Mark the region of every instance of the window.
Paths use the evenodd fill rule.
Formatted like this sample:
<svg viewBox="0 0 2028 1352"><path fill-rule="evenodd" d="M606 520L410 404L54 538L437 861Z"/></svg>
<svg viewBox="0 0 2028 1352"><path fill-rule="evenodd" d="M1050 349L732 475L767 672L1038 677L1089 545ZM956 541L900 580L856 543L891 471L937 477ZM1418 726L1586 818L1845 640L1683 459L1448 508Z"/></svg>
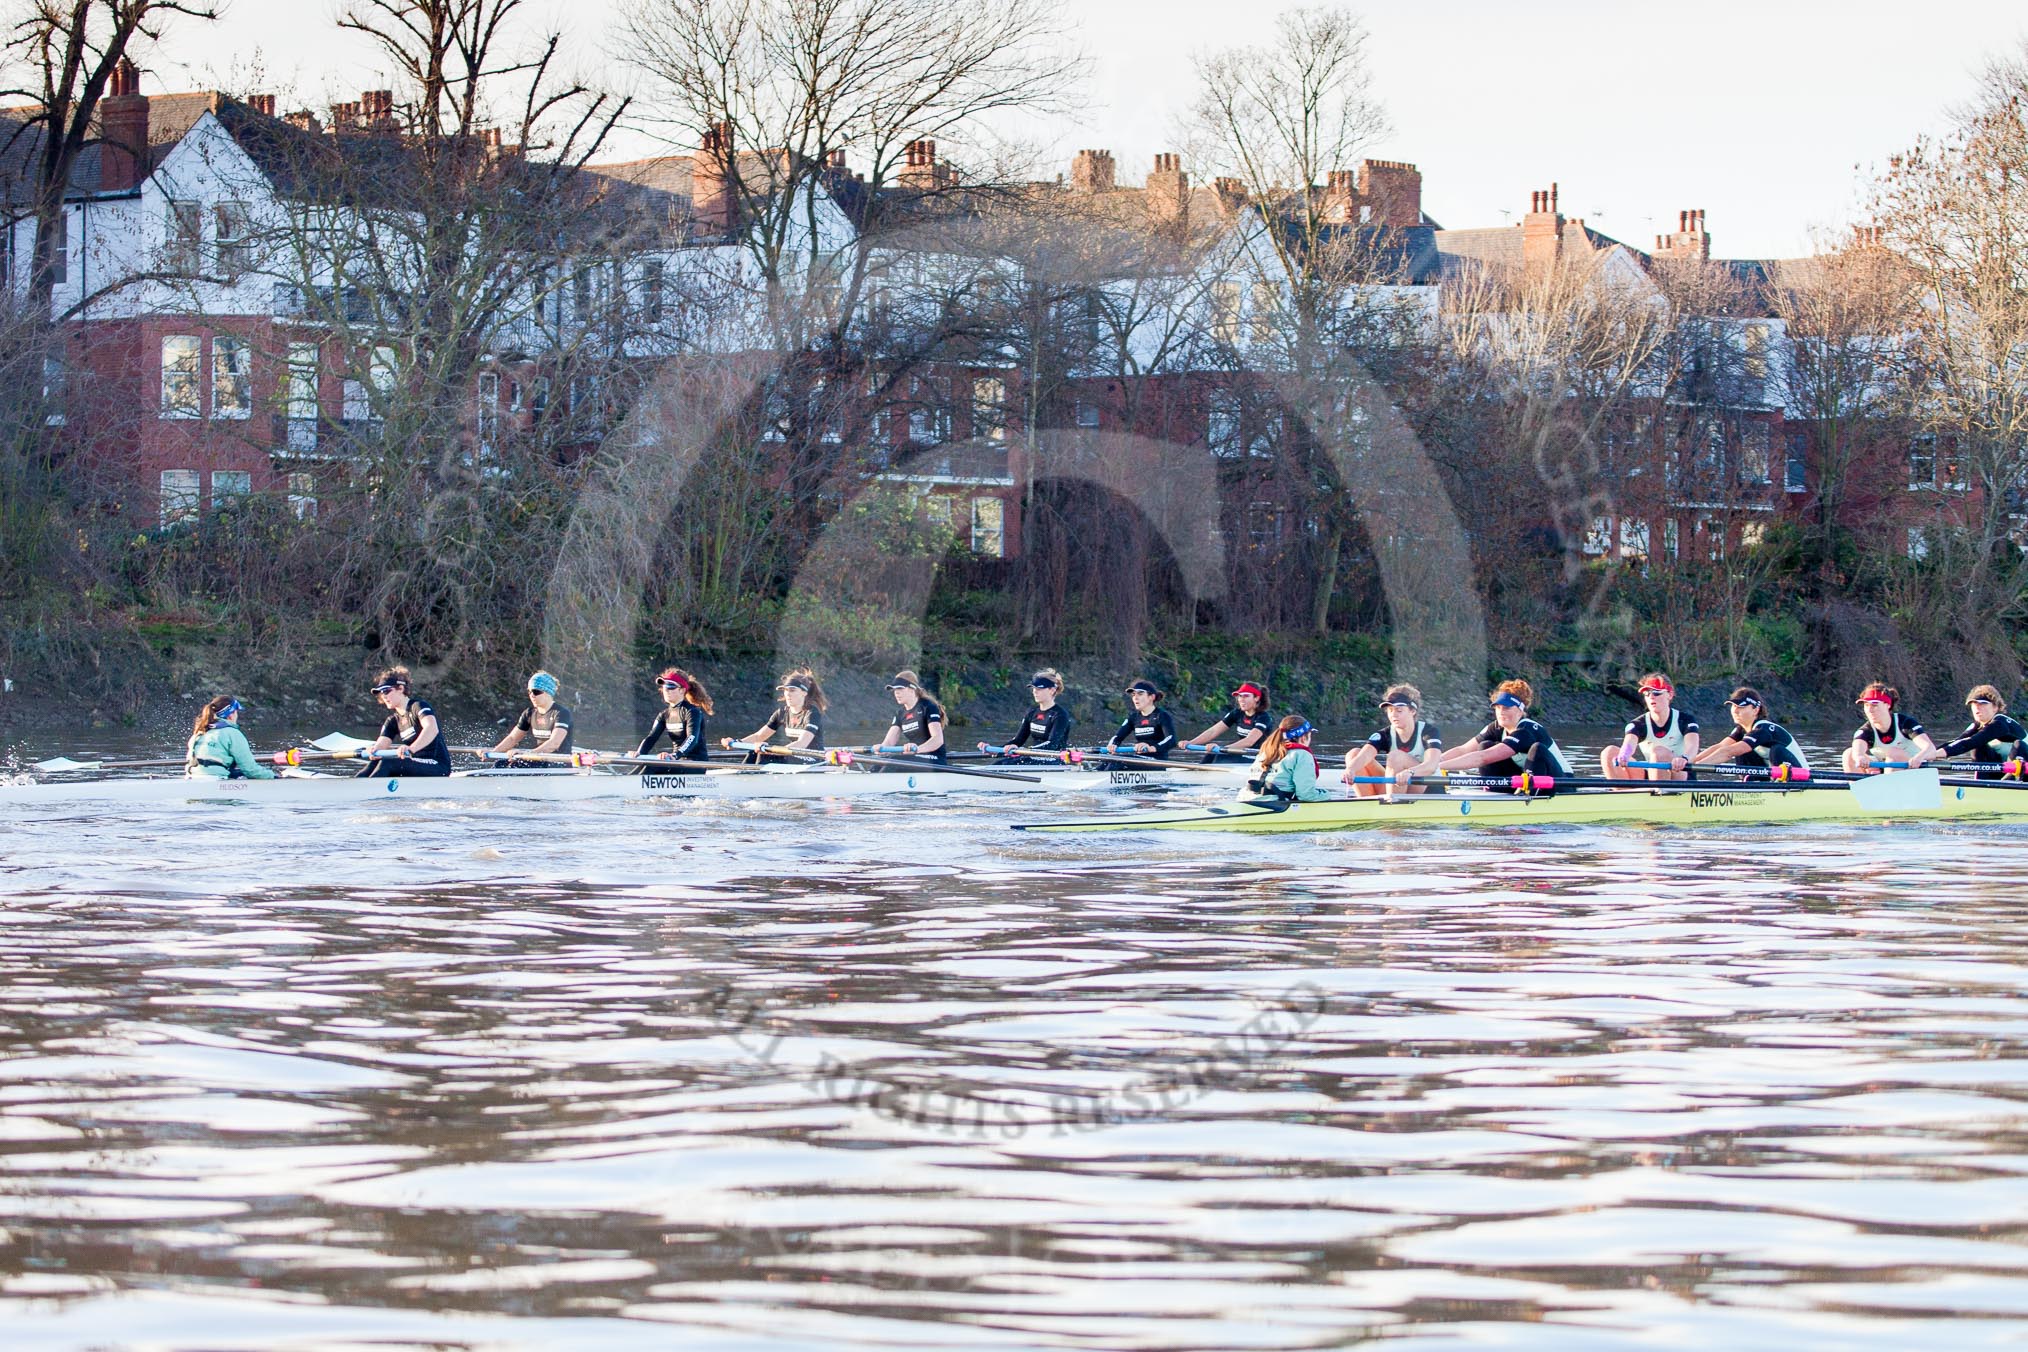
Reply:
<svg viewBox="0 0 2028 1352"><path fill-rule="evenodd" d="M477 444L481 452L490 452L497 445L500 402L500 378L497 372L480 372L476 382L476 417L475 424Z"/></svg>
<svg viewBox="0 0 2028 1352"><path fill-rule="evenodd" d="M1921 561L1927 559L1930 552L1929 536L1926 527L1915 526L1907 528L1906 539L1906 554L1912 560Z"/></svg>
<svg viewBox="0 0 2028 1352"><path fill-rule="evenodd" d="M950 410L936 399L936 391L925 382L915 381L912 385L912 397L917 400L909 415L909 439L920 444L939 444L949 439L950 431Z"/></svg>
<svg viewBox="0 0 2028 1352"><path fill-rule="evenodd" d="M572 279L572 303L576 319L581 322L590 318L593 306L594 289L592 267L588 264L579 264L574 269Z"/></svg>
<svg viewBox="0 0 2028 1352"><path fill-rule="evenodd" d="M1282 427L1282 416L1278 413L1270 413L1255 419L1246 439L1247 452L1252 459L1273 460Z"/></svg>
<svg viewBox="0 0 2028 1352"><path fill-rule="evenodd" d="M525 390L523 384L519 381L509 380L508 385L508 408L510 413L522 413L525 408Z"/></svg>
<svg viewBox="0 0 2028 1352"><path fill-rule="evenodd" d="M997 497L978 497L972 503L971 549L974 553L986 557L999 558L1004 556L1004 501Z"/></svg>
<svg viewBox="0 0 2028 1352"><path fill-rule="evenodd" d="M642 316L645 321L652 324L660 323L664 316L665 271L663 259L651 258L642 261L640 295Z"/></svg>
<svg viewBox="0 0 2028 1352"><path fill-rule="evenodd" d="M1663 543L1665 555L1672 560L1678 558L1680 553L1680 528L1678 520L1672 516L1663 521Z"/></svg>
<svg viewBox="0 0 2028 1352"><path fill-rule="evenodd" d="M287 478L287 498L290 511L298 521L313 519L317 513L316 483L314 474L307 472L291 472Z"/></svg>
<svg viewBox="0 0 2028 1352"><path fill-rule="evenodd" d="M199 270L202 239L202 207L200 203L170 200L165 204L165 237L163 259L164 270L193 276Z"/></svg>
<svg viewBox="0 0 2028 1352"><path fill-rule="evenodd" d="M235 500L247 497L251 492L251 475L249 471L234 471L218 470L211 473L211 505L214 512L226 507Z"/></svg>
<svg viewBox="0 0 2028 1352"><path fill-rule="evenodd" d="M212 378L212 417L222 419L245 419L251 415L251 386L250 353L247 341L241 338L220 337L213 339Z"/></svg>
<svg viewBox="0 0 2028 1352"><path fill-rule="evenodd" d="M1767 355L1769 340L1769 327L1765 324L1748 324L1743 331L1744 374L1751 390L1756 393L1764 387L1767 375Z"/></svg>
<svg viewBox="0 0 2028 1352"><path fill-rule="evenodd" d="M1250 503L1247 512L1247 532L1250 545L1257 549L1272 547L1279 544L1283 536L1284 514L1280 505L1270 501L1255 501Z"/></svg>
<svg viewBox="0 0 2028 1352"><path fill-rule="evenodd" d="M1277 330L1279 302L1279 293L1273 285L1266 283L1256 283L1252 289L1251 339L1253 343L1264 345L1273 341Z"/></svg>
<svg viewBox="0 0 2028 1352"><path fill-rule="evenodd" d="M60 210L55 217L51 250L52 280L54 285L66 285L68 276L68 213Z"/></svg>
<svg viewBox="0 0 2028 1352"><path fill-rule="evenodd" d="M395 389L397 376L395 348L377 345L369 356L365 380L348 380L344 382L344 418L351 422L379 422L383 420Z"/></svg>
<svg viewBox="0 0 2028 1352"><path fill-rule="evenodd" d="M249 221L247 205L242 202L219 202L213 209L215 243L218 271L226 279L236 279L252 267L252 251L249 236Z"/></svg>
<svg viewBox="0 0 2028 1352"><path fill-rule="evenodd" d="M285 394L285 414L292 420L315 420L319 414L319 345L313 342L291 342L287 350L287 368Z"/></svg>
<svg viewBox="0 0 2028 1352"><path fill-rule="evenodd" d="M1742 524L1739 534L1739 541L1742 548L1750 548L1760 545L1766 538L1766 525L1762 522L1754 521Z"/></svg>
<svg viewBox="0 0 2028 1352"><path fill-rule="evenodd" d="M163 470L160 475L160 524L165 528L194 521L198 517L200 497L200 473L193 469Z"/></svg>
<svg viewBox="0 0 2028 1352"><path fill-rule="evenodd" d="M1714 421L1704 425L1697 440L1697 456L1695 468L1701 479L1706 482L1714 480L1722 473L1724 462L1725 430L1722 424Z"/></svg>
<svg viewBox="0 0 2028 1352"><path fill-rule="evenodd" d="M161 418L198 418L201 414L200 390L201 378L201 339L195 336L173 335L161 339Z"/></svg>
<svg viewBox="0 0 2028 1352"><path fill-rule="evenodd" d="M1005 384L999 378L980 378L974 380L972 386L972 430L974 438L998 442L1006 439Z"/></svg>
<svg viewBox="0 0 2028 1352"><path fill-rule="evenodd" d="M1701 514L1694 520L1694 533L1704 557L1713 561L1721 560L1726 554L1726 529L1722 520L1711 514Z"/></svg>
<svg viewBox="0 0 2028 1352"><path fill-rule="evenodd" d="M1211 290L1211 329L1214 340L1227 345L1236 345L1239 335L1242 291L1239 283L1221 281L1213 283Z"/></svg>
<svg viewBox="0 0 2028 1352"><path fill-rule="evenodd" d="M1622 558L1646 560L1650 552L1650 528L1646 521L1623 517L1619 524L1619 552Z"/></svg>
<svg viewBox="0 0 2028 1352"><path fill-rule="evenodd" d="M1739 450L1739 475L1743 485L1765 485L1771 483L1771 436L1769 426L1763 422L1749 422L1742 427Z"/></svg>
<svg viewBox="0 0 2028 1352"><path fill-rule="evenodd" d="M1784 492L1799 493L1807 491L1807 434L1797 431L1789 434L1787 441L1787 451L1784 476Z"/></svg>
<svg viewBox="0 0 2028 1352"><path fill-rule="evenodd" d="M837 444L843 441L844 423L844 410L841 400L831 393L828 382L819 380L813 384L809 394L809 408L811 424L817 429L821 441L828 444Z"/></svg>
<svg viewBox="0 0 2028 1352"><path fill-rule="evenodd" d="M1612 550L1613 534L1613 522L1610 517L1601 515L1592 518L1584 539L1582 549L1584 554L1589 557L1599 557L1608 554Z"/></svg>
<svg viewBox="0 0 2028 1352"><path fill-rule="evenodd" d="M348 378L342 381L341 392L341 418L348 423L359 423L372 419L372 403L365 381Z"/></svg>
<svg viewBox="0 0 2028 1352"><path fill-rule="evenodd" d="M1962 455L1954 449L1944 451L1938 456L1936 465L1940 488L1946 491L1963 492L1967 489L1966 475Z"/></svg>
<svg viewBox="0 0 2028 1352"><path fill-rule="evenodd" d="M1083 302L1083 324L1087 343L1096 348L1104 342L1107 316L1105 296L1096 289L1085 294Z"/></svg>
<svg viewBox="0 0 2028 1352"><path fill-rule="evenodd" d="M952 508L954 500L952 496L940 494L931 494L924 501L924 511L926 519L931 525L947 530L951 529L953 517Z"/></svg>
<svg viewBox="0 0 2028 1352"><path fill-rule="evenodd" d="M43 371L42 396L45 409L45 424L50 425L63 425L66 420L66 400L68 385L68 375L63 358L53 355L43 358ZM4 232L0 232L0 237L4 237Z"/></svg>
<svg viewBox="0 0 2028 1352"><path fill-rule="evenodd" d="M1935 438L1931 435L1921 435L1912 440L1908 454L1909 466L1909 488L1914 489L1928 489L1936 487L1936 461Z"/></svg>
<svg viewBox="0 0 2028 1352"><path fill-rule="evenodd" d="M1095 402L1079 401L1074 406L1074 417L1077 428L1095 433L1101 427L1101 410Z"/></svg>
<svg viewBox="0 0 2028 1352"><path fill-rule="evenodd" d="M783 377L775 375L766 378L763 384L760 412L761 421L760 440L772 442L786 442L790 411L788 395L783 388Z"/></svg>
<svg viewBox="0 0 2028 1352"><path fill-rule="evenodd" d="M1211 396L1207 422L1207 443L1212 453L1221 458L1235 459L1240 457L1244 449L1241 440L1241 407L1238 398L1229 392L1220 391Z"/></svg>

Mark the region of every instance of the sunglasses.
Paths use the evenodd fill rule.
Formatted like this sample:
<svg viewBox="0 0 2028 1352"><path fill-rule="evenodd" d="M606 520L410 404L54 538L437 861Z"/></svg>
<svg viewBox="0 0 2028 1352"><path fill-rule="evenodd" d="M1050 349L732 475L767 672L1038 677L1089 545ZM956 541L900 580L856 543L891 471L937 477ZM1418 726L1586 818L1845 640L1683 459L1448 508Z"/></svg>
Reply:
<svg viewBox="0 0 2028 1352"><path fill-rule="evenodd" d="M679 690L687 688L683 682L658 678L655 685L665 690Z"/></svg>
<svg viewBox="0 0 2028 1352"><path fill-rule="evenodd" d="M372 688L371 693L377 696L396 691L401 689L400 685L388 684L381 684Z"/></svg>
<svg viewBox="0 0 2028 1352"><path fill-rule="evenodd" d="M1668 689L1654 688L1648 688L1640 692L1643 698L1651 698L1673 696L1673 691Z"/></svg>
<svg viewBox="0 0 2028 1352"><path fill-rule="evenodd" d="M1727 701L1727 707L1734 708L1758 708L1762 707L1759 701L1749 700L1742 700L1738 701Z"/></svg>
<svg viewBox="0 0 2028 1352"><path fill-rule="evenodd" d="M1382 709L1399 709L1412 711L1420 707L1414 703L1405 701L1384 701L1378 706Z"/></svg>
<svg viewBox="0 0 2028 1352"><path fill-rule="evenodd" d="M1979 697L1967 701L1967 707L1978 705L1990 705L1995 702L1990 699Z"/></svg>

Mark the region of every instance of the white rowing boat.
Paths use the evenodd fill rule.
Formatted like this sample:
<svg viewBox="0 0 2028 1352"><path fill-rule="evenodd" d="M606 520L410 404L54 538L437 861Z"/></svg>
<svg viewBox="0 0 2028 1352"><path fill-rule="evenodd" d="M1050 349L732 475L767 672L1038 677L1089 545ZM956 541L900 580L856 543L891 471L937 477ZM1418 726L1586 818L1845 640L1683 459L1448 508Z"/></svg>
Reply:
<svg viewBox="0 0 2028 1352"><path fill-rule="evenodd" d="M540 770L496 768L459 772L446 777L357 778L349 775L296 773L272 780L117 778L0 784L0 808L17 809L50 804L165 804L218 801L304 806L332 804L355 806L411 800L525 800L559 802L638 799L793 800L920 794L1074 794L1157 787L1191 788L1230 795L1246 776L1243 766L1216 773L1139 768L1100 770L1019 767L1020 777L997 778L926 769L877 772L810 766L730 767L695 773L618 773L603 768Z"/></svg>

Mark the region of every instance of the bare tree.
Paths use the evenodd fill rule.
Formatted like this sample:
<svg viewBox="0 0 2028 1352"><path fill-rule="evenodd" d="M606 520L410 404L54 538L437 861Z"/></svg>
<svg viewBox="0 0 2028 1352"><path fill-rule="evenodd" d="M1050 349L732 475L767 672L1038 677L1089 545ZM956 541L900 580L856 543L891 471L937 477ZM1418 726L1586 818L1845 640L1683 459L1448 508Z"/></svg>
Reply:
<svg viewBox="0 0 2028 1352"><path fill-rule="evenodd" d="M28 212L37 222L28 294L45 309L54 285L64 202L77 160L93 139L101 102L121 64L138 43L159 40L167 25L177 18L211 20L218 10L200 0L19 0L5 53L19 84L4 93L30 100L32 106L10 132L11 139L33 136L32 178L25 184ZM146 157L145 145L119 148L139 158Z"/></svg>
<svg viewBox="0 0 2028 1352"><path fill-rule="evenodd" d="M1981 637L2016 607L2024 566L2015 539L2028 483L2028 174L2028 45L1988 65L1972 104L1958 111L1948 134L1923 140L1895 159L1876 187L1874 207L1888 247L1913 270L1922 301L1909 314L1919 363L1908 383L1909 415L1962 463L1971 493L1964 550L1954 560L1953 576L1967 622Z"/></svg>

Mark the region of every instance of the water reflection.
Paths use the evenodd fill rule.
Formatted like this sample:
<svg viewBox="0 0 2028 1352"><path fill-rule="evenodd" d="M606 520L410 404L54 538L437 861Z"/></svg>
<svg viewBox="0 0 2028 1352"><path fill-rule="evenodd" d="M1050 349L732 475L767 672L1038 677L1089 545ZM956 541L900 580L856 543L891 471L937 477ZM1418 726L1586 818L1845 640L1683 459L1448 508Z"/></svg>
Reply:
<svg viewBox="0 0 2028 1352"><path fill-rule="evenodd" d="M983 808L916 827L905 813L595 813L564 828L474 812L199 818L190 832L83 824L12 829L0 963L0 1308L12 1347L956 1347L1309 1348L1380 1336L1557 1349L1662 1342L1772 1347L2018 1344L2028 1312L2028 1057L2022 835L1995 831L1415 833L1266 841L1188 840L1125 858L1101 841L1006 839ZM57 874L83 832L94 861ZM363 859L342 838L397 842Z"/></svg>

